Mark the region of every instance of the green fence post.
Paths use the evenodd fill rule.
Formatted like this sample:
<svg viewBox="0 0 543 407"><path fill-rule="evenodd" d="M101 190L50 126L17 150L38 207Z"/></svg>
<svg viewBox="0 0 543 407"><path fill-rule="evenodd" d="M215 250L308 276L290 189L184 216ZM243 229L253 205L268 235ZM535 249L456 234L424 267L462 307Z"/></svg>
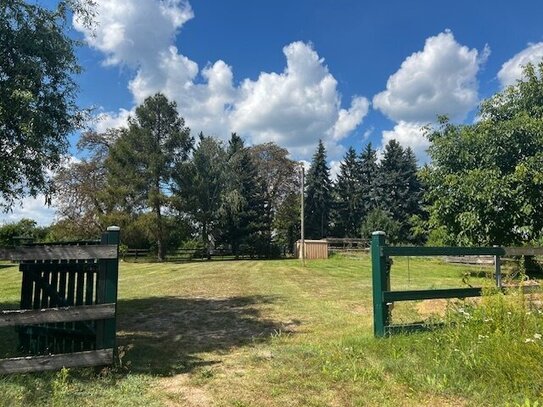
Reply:
<svg viewBox="0 0 543 407"><path fill-rule="evenodd" d="M389 308L383 297L383 292L387 290L390 286L389 279L389 274L387 268L387 258L382 253L382 247L385 246L386 238L385 232L381 231L374 231L372 235L371 251L372 267L373 304L374 328L374 336L381 337L385 335L385 326L389 325Z"/></svg>
<svg viewBox="0 0 543 407"><path fill-rule="evenodd" d="M116 320L118 280L118 267L119 263L118 256L118 249L120 241L120 228L117 226L111 226L107 228L107 232L103 234L101 241L102 244L117 245L117 259L112 259L104 260L104 270L103 303L115 303L115 318L109 319L104 321L103 330L103 340L102 345L104 349L113 348L116 353Z"/></svg>

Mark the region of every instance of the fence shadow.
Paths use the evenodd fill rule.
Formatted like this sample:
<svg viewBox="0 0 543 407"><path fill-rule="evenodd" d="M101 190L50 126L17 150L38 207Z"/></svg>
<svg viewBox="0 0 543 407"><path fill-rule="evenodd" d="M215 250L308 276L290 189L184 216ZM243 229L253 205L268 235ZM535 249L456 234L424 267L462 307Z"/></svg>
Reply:
<svg viewBox="0 0 543 407"><path fill-rule="evenodd" d="M216 299L208 298L153 297L142 299L120 300L118 304L118 344L120 348L121 363L127 365L130 371L158 375L171 375L190 371L201 366L220 363L220 355L234 348L269 340L275 332L290 330L283 323L263 318L260 311L256 306L277 301L279 297L265 296L245 296ZM197 355L206 352L213 352L218 355L217 360L203 360Z"/></svg>

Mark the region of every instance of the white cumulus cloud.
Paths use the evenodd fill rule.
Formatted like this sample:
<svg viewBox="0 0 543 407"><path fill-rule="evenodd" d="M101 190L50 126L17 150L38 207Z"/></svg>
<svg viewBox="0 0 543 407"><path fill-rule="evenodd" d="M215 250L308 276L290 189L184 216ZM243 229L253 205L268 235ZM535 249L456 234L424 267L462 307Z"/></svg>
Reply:
<svg viewBox="0 0 543 407"><path fill-rule="evenodd" d="M488 46L481 53L475 49L471 49L458 43L449 30L427 39L423 50L412 54L403 61L399 70L389 77L385 90L374 96L373 101L374 106L394 121L419 122L435 121L436 115L446 114L452 119L462 120L478 103L478 85L476 76L482 62L486 60L489 52Z"/></svg>
<svg viewBox="0 0 543 407"><path fill-rule="evenodd" d="M528 47L518 53L503 64L497 75L501 85L503 88L515 84L517 80L522 78L522 68L529 63L531 63L535 65L543 61L543 42L533 44L529 44Z"/></svg>
<svg viewBox="0 0 543 407"><path fill-rule="evenodd" d="M272 141L290 149L295 155L308 156L321 137L334 150L341 151L337 143L357 128L368 112L369 102L365 97L354 96L349 107L342 107L337 82L310 43L294 42L284 47L286 66L282 72L262 72L256 80L244 79L236 86L232 67L221 59L202 68L180 52L175 41L183 25L195 16L188 1L174 0L97 0L97 26L93 33L75 20L75 27L85 34L88 44L104 54L104 64L127 66L135 71L128 85L136 105L155 92L163 92L170 100L176 100L180 113L194 133L201 132L225 138L234 130L252 143ZM122 110L118 113L104 115L102 124L114 124L126 119L128 110Z"/></svg>
<svg viewBox="0 0 543 407"><path fill-rule="evenodd" d="M288 64L282 73L261 73L256 81L247 79L241 84L239 97L231 116L232 127L242 133L248 134L254 143L273 141L281 145L292 147L295 151L302 152L304 147L310 146L314 147L319 137L339 141L358 126L367 113L369 104L366 98L354 96L351 106L348 110L341 108L336 80L311 45L301 42L294 42L283 49Z"/></svg>

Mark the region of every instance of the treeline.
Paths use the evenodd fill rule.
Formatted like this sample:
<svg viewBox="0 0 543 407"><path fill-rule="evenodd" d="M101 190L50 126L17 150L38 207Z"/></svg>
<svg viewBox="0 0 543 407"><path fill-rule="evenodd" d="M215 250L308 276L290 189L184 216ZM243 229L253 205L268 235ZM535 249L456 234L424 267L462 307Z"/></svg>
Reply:
<svg viewBox="0 0 543 407"><path fill-rule="evenodd" d="M78 144L87 157L62 169L54 180L59 221L45 229L37 229L28 222L3 226L13 238L17 226L43 240L65 240L94 238L109 225L116 224L123 228L123 243L134 248L152 248L162 260L167 252L177 248L229 248L234 255L275 256L284 248L291 251L300 235L300 163L290 160L288 151L272 143L248 146L234 132L227 143L202 134L194 140L174 104L159 94L145 100L124 128L110 129L103 134L85 133ZM543 244L543 62L536 67L529 64L524 71L524 79L484 101L475 124L454 125L441 116L437 128L428 127L424 132L431 144L428 151L430 162L419 170L413 151L392 140L378 153L369 143L359 152L350 147L341 163L336 179L332 181L323 142L319 142L308 172L305 187L305 230L307 238L340 237L369 237L373 230L384 230L393 243L441 245L498 245Z"/></svg>
<svg viewBox="0 0 543 407"><path fill-rule="evenodd" d="M122 227L124 244L134 248L150 248L156 251L159 260L164 259L168 251L178 248L229 248L235 256L242 254L270 257L278 256L282 247L292 247L299 233L299 171L297 163L288 158L288 151L272 143L268 143L249 147L234 132L226 144L215 138L201 134L195 140L179 115L175 103L167 100L165 96L158 94L146 99L129 120L126 128L111 129L103 134L89 133L82 135L78 145L88 156L81 161L73 163L61 171L56 178L56 199L60 220L52 226L50 234L62 238L86 238L95 236L108 225L115 224Z"/></svg>
<svg viewBox="0 0 543 407"><path fill-rule="evenodd" d="M102 134L91 132L83 134L78 144L86 158L72 163L60 171L55 179L57 213L59 220L48 229L46 240L67 240L95 238L110 224L122 226L124 244L133 248L149 248L155 251L159 260L163 260L168 252L178 248L229 249L233 255L248 254L256 256L274 257L286 251L291 252L300 236L301 164L288 158L289 152L273 143L246 146L239 136L233 133L227 143L203 134L193 138L178 113L176 105L160 93L145 100L125 127L110 129ZM421 188L417 176L416 160L413 152L392 141L384 148L382 160L378 161L377 152L369 143L358 156L353 147L349 149L342 163L336 182L331 181L324 144L319 143L308 173L305 189L305 223L307 238L367 236L372 230L385 227L394 241L417 241L411 232L410 217L421 214Z"/></svg>
<svg viewBox="0 0 543 407"><path fill-rule="evenodd" d="M381 159L378 161L377 152L369 142L359 155L351 146L342 161L335 182L331 180L324 145L320 141L307 176L305 210L306 234L308 238L318 239L328 237L368 238L373 230L386 229L389 239L394 242L422 243L423 237L412 233L414 218L417 222L424 213L422 206L422 188L418 176L416 157L410 148L404 149L396 140L391 140L384 148Z"/></svg>

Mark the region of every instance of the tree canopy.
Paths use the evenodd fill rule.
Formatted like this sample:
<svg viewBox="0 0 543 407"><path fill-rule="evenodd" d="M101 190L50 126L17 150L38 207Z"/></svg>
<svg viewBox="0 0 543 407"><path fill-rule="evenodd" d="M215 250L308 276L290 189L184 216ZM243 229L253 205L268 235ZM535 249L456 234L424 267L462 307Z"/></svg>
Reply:
<svg viewBox="0 0 543 407"><path fill-rule="evenodd" d="M519 244L539 239L543 236L543 148L543 62L536 67L531 65L526 66L522 80L483 102L480 109L480 121L471 125L452 125L446 118L442 118L438 129L427 133L432 144L429 151L433 164L422 172L428 185L426 197L430 205L430 228L443 228L445 232L445 243L466 245Z"/></svg>
<svg viewBox="0 0 543 407"><path fill-rule="evenodd" d="M159 261L165 257L164 226L162 221L163 209L170 197L166 192L171 191L172 173L178 165L187 159L193 144L189 128L184 126L184 119L179 116L175 102L171 102L163 95L159 93L151 97L146 98L142 105L136 107L135 116L130 118L128 122L128 128L121 131L120 135L110 149L110 154L106 162L109 172L109 185L118 193L125 197L125 203L134 208L150 208L154 216L154 233L156 237Z"/></svg>
<svg viewBox="0 0 543 407"><path fill-rule="evenodd" d="M48 196L53 189L49 174L58 168L68 147L67 135L82 125L85 113L76 104L77 87L73 76L81 71L74 50L76 43L66 35L67 7L78 3L61 1L56 9L52 10L20 0L4 0L0 9L0 198L0 208L9 209L26 195L35 196L40 192Z"/></svg>
<svg viewBox="0 0 543 407"><path fill-rule="evenodd" d="M306 221L305 220L306 236L309 238L318 239L327 237L329 233L330 214L332 201L332 184L330 178L329 168L327 163L326 148L320 139L311 163L311 166L308 172L306 187L305 213Z"/></svg>

